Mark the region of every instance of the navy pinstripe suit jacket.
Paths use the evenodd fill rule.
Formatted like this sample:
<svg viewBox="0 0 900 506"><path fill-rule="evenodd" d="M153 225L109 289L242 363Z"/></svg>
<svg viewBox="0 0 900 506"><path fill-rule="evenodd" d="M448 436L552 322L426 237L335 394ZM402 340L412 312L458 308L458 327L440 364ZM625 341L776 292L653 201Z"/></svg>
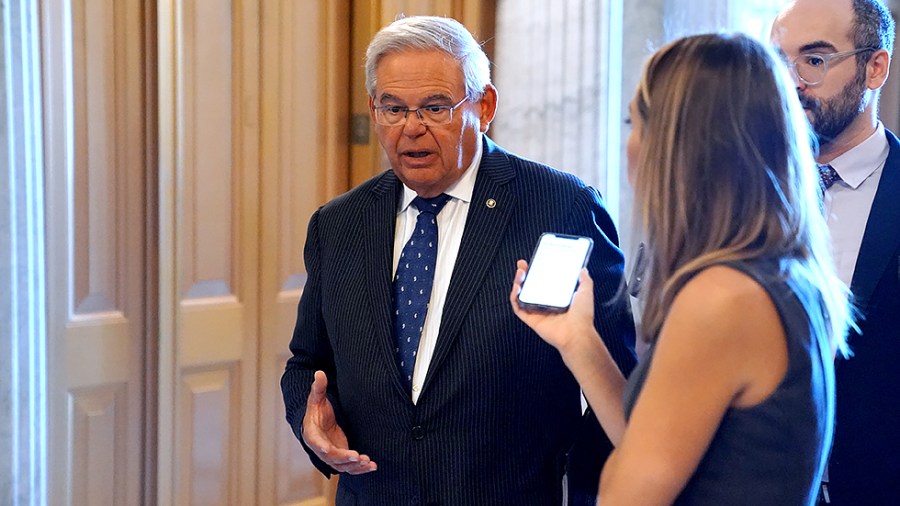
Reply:
<svg viewBox="0 0 900 506"><path fill-rule="evenodd" d="M313 371L323 369L329 377L328 394L351 448L372 457L379 470L359 476L341 475L337 494L338 505L440 504L445 505L561 505L561 481L567 452L582 426L579 386L556 352L516 318L507 302L517 259L528 258L540 234L547 231L590 236L595 244L588 266L596 286L598 328L614 358L628 373L634 364L634 330L626 297L615 298L623 278L623 261L614 227L598 193L575 177L507 153L483 136L483 155L458 256L447 295L437 345L416 406L402 387L393 351L391 281L395 218L402 185L392 171L386 171L322 207L311 218L304 254L308 277L298 308L298 318L290 346L292 353L281 381L288 421L299 438ZM310 453L313 462L325 475L335 472ZM484 204L489 198L497 202L492 209ZM595 455L598 472L603 455Z"/></svg>
<svg viewBox="0 0 900 506"><path fill-rule="evenodd" d="M850 334L848 343L855 355L848 360L839 360L836 369L836 416L835 437L829 469L831 497L835 505L887 505L900 504L900 142L893 133L886 131L890 150L869 215L850 288L861 315L860 332Z"/></svg>

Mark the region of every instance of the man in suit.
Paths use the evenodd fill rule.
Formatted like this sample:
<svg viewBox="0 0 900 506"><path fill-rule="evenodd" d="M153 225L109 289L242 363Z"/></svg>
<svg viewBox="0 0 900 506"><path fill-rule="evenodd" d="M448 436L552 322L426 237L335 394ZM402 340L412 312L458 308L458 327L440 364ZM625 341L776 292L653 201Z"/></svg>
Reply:
<svg viewBox="0 0 900 506"><path fill-rule="evenodd" d="M517 259L528 258L540 234L549 231L592 237L595 245L587 268L597 283L597 324L609 350L627 374L634 363L634 332L626 297L619 296L624 266L614 227L598 193L574 177L504 151L485 136L497 108L497 91L491 83L488 58L462 24L447 18L411 17L396 21L378 33L368 47L366 69L371 117L391 168L318 209L310 220L305 255L308 279L299 304L289 361L281 381L288 421L317 468L327 475L340 473L336 504L382 505L561 504L566 455L583 423L579 386L553 348L545 344L512 314L508 299ZM435 258L421 266L421 255Z"/></svg>
<svg viewBox="0 0 900 506"><path fill-rule="evenodd" d="M859 314L859 332L852 332L848 341L854 356L848 360L838 359L836 370L836 416L835 439L821 502L842 505L900 504L900 366L900 197L900 141L877 120L879 91L887 79L894 38L894 23L888 11L878 0L795 0L777 16L771 36L793 71L798 93L820 143L818 161L823 178L824 206L832 236L834 254L840 276L849 285Z"/></svg>

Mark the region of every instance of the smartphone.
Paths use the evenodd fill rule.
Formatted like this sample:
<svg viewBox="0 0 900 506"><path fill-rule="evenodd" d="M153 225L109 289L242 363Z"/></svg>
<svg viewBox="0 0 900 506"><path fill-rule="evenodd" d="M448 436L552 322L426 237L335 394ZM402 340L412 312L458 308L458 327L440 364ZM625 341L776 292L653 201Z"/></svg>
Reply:
<svg viewBox="0 0 900 506"><path fill-rule="evenodd" d="M580 272L587 262L593 246L592 238L552 233L544 233L540 237L533 253L518 299L520 307L533 311L556 313L566 312L570 306L578 281Z"/></svg>

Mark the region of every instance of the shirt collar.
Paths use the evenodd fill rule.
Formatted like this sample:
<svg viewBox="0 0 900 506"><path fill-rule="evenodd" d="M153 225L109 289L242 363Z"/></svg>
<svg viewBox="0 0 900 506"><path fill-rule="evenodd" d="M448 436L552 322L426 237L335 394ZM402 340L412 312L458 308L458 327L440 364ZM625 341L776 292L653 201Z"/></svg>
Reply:
<svg viewBox="0 0 900 506"><path fill-rule="evenodd" d="M879 168L883 166L888 156L889 147L885 132L884 125L879 121L875 132L864 141L833 160L830 164L840 176L842 181L854 189L858 188L863 182Z"/></svg>
<svg viewBox="0 0 900 506"><path fill-rule="evenodd" d="M480 136L477 143L476 151L471 164L465 171L461 178L443 192L454 199L469 203L473 195L475 182L478 170L479 169L483 151L482 139ZM400 203L399 212L405 212L407 208L417 195L415 191L403 184L403 196Z"/></svg>

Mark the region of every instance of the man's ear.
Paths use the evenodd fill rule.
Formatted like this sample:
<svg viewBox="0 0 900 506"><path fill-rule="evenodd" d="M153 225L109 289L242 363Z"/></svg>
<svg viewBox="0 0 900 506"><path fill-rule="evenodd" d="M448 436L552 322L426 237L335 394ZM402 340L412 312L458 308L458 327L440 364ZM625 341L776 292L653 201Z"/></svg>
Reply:
<svg viewBox="0 0 900 506"><path fill-rule="evenodd" d="M370 95L368 98L368 105L370 117L373 123L375 122L374 102L374 98Z"/></svg>
<svg viewBox="0 0 900 506"><path fill-rule="evenodd" d="M489 128L490 124L493 120L498 106L498 93L496 89L492 84L488 84L485 88L479 104L480 108L480 129L482 133L486 132Z"/></svg>
<svg viewBox="0 0 900 506"><path fill-rule="evenodd" d="M866 66L866 83L868 88L874 90L880 89L884 84L888 77L891 57L887 50L883 49L879 49L872 54Z"/></svg>

